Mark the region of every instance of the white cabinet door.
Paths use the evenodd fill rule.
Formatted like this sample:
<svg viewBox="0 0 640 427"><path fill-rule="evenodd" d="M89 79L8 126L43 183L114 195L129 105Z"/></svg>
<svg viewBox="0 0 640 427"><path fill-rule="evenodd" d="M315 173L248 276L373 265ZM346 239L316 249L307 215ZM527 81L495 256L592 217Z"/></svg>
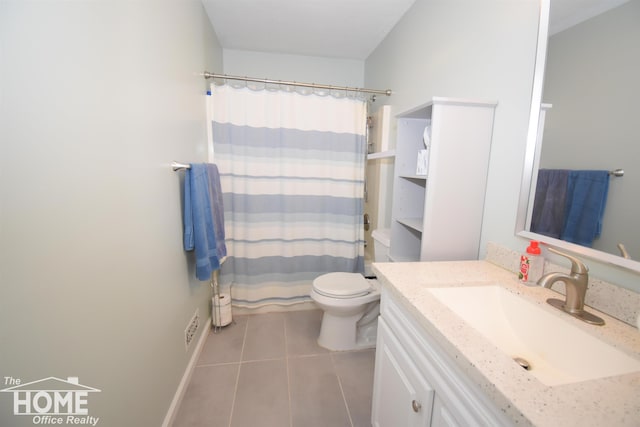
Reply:
<svg viewBox="0 0 640 427"><path fill-rule="evenodd" d="M431 427L463 427L463 425L458 422L454 416L452 411L444 405L441 399L436 395L434 399L433 412L431 424Z"/></svg>
<svg viewBox="0 0 640 427"><path fill-rule="evenodd" d="M414 427L430 425L434 391L414 364L388 327L383 318L379 318L376 357L372 419L373 427Z"/></svg>

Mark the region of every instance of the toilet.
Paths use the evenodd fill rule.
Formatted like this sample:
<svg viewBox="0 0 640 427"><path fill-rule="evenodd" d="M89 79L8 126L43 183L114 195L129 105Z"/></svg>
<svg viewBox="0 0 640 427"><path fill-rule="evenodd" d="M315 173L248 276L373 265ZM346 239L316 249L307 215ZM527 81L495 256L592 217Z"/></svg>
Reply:
<svg viewBox="0 0 640 427"><path fill-rule="evenodd" d="M370 348L375 347L377 331L377 323L380 306L380 288L376 279L367 279L360 273L333 272L319 276L314 280L310 297L323 311L323 315L320 333L317 341L319 345L330 350L341 351ZM375 261L384 262L388 261L388 240L377 241L374 246L375 256ZM388 231L380 233L373 232L377 235L388 236Z"/></svg>

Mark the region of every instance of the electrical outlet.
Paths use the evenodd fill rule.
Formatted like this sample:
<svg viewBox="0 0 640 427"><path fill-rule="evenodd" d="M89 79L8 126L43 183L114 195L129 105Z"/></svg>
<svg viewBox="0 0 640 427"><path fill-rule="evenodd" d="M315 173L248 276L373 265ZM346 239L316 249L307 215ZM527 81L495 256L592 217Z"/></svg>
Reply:
<svg viewBox="0 0 640 427"><path fill-rule="evenodd" d="M188 350L190 344L193 340L199 327L199 312L197 309L192 318L188 324L185 330L185 350Z"/></svg>

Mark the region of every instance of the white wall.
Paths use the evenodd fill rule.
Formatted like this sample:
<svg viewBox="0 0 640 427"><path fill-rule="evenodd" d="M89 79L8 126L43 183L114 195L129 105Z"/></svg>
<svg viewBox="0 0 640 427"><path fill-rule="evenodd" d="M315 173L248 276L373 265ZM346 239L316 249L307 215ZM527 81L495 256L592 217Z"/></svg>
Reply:
<svg viewBox="0 0 640 427"><path fill-rule="evenodd" d="M342 86L362 87L364 80L364 61L347 59L306 56L224 49L224 73L231 75L245 76L277 80L285 80Z"/></svg>
<svg viewBox="0 0 640 427"><path fill-rule="evenodd" d="M365 66L365 82L368 87L390 87L394 95L384 102L390 103L395 114L426 102L433 96L441 96L498 100L495 118L481 245L483 252L488 240L519 250L526 246L525 241L514 237L515 222L530 107L538 20L538 2L534 0L505 1L499 0L472 1L418 0L389 35L367 59Z"/></svg>
<svg viewBox="0 0 640 427"><path fill-rule="evenodd" d="M104 426L160 426L193 350L185 351L183 337L186 324L197 308L204 321L208 316L209 285L195 280L191 257L182 250L181 175L170 170L170 161L195 162L206 160L204 80L195 74L205 69L222 71L222 53L200 1L161 2L65 1L29 2L7 0L0 2L0 159L0 389L8 387L3 377L21 378L24 383L52 376L62 378L78 376L80 383L103 390L89 396L88 410ZM11 394L0 392L0 425L33 425L30 417L13 417Z"/></svg>
<svg viewBox="0 0 640 427"><path fill-rule="evenodd" d="M484 252L489 241L521 252L528 244L525 240L515 236L515 222L522 172L531 96L538 17L538 0L484 0L480 2L472 0L418 0L390 34L367 59L365 65L365 84L369 87L390 87L395 94L387 101L392 104L394 114L425 102L432 96L446 96L496 99L499 103L496 112L481 242L481 247ZM638 274L588 259L591 276L637 291ZM550 257L556 262L566 265L559 257Z"/></svg>

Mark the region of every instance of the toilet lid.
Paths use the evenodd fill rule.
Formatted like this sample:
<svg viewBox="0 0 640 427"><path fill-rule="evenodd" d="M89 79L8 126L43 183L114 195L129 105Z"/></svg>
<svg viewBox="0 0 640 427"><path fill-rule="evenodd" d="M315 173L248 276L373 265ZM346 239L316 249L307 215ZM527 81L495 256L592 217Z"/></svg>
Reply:
<svg viewBox="0 0 640 427"><path fill-rule="evenodd" d="M315 291L322 295L339 298L348 298L361 296L365 295L371 291L371 286L361 274L357 273L334 272L320 276L313 281L313 287Z"/></svg>

